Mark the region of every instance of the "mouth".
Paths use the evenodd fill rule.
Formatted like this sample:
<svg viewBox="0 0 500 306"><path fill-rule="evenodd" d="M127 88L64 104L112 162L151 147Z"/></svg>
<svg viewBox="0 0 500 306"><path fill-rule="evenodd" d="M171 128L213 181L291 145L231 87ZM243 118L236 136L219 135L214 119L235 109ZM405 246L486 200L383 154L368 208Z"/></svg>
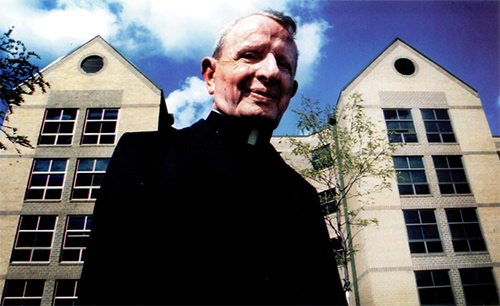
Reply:
<svg viewBox="0 0 500 306"><path fill-rule="evenodd" d="M258 102L267 103L271 103L277 101L279 98L279 94L271 90L263 89L252 89L250 90L249 91L251 97L255 98Z"/></svg>

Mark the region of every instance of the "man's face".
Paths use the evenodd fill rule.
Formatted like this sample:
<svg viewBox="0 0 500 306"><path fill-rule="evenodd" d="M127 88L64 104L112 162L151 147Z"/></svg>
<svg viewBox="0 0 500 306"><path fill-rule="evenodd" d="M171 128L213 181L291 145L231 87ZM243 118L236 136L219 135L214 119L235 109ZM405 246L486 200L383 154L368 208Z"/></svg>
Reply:
<svg viewBox="0 0 500 306"><path fill-rule="evenodd" d="M202 70L209 93L214 95L214 108L230 116L243 117L254 119L260 122L264 122L273 128L276 128L291 99L297 91L298 84L294 79L297 52L293 39L287 30L277 22L268 17L259 15L254 15L239 21L228 35L220 59L204 58L202 65Z"/></svg>

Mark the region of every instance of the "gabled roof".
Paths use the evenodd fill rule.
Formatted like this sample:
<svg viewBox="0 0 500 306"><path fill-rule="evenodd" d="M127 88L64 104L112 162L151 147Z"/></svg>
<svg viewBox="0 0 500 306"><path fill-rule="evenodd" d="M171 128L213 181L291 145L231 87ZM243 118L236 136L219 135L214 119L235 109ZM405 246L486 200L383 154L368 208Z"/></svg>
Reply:
<svg viewBox="0 0 500 306"><path fill-rule="evenodd" d="M342 89L339 97L339 99L343 92L348 91L348 88L354 86L360 82L369 73L393 50L399 46L402 46L407 49L413 52L414 54L422 59L438 70L453 81L464 88L471 93L478 96L478 92L473 87L469 85L465 82L428 57L427 56L399 38L396 38L393 42L378 55L375 59L371 61L369 65L364 69L352 80Z"/></svg>
<svg viewBox="0 0 500 306"><path fill-rule="evenodd" d="M146 80L154 87L159 90L162 88L157 84L145 74L134 64L115 48L99 35L98 35L87 42L71 51L66 55L59 58L41 70L42 73L45 74L49 72L60 64L66 58L70 56L79 50L81 50L94 43L98 43L102 45L112 53L114 53L122 59L124 64L128 65L130 68L134 70L141 76Z"/></svg>

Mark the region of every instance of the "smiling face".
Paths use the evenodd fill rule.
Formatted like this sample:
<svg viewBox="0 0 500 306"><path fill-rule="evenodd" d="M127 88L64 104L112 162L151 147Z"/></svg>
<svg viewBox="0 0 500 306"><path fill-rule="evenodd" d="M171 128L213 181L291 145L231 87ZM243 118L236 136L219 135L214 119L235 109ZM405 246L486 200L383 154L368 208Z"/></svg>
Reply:
<svg viewBox="0 0 500 306"><path fill-rule="evenodd" d="M214 108L230 116L249 118L258 122L264 123L273 129L277 127L282 116L288 106L298 87L298 83L294 80L297 52L292 35L279 23L268 17L260 15L253 15L239 21L227 35L219 60L211 57L204 58L202 64L202 71L209 94L214 95Z"/></svg>

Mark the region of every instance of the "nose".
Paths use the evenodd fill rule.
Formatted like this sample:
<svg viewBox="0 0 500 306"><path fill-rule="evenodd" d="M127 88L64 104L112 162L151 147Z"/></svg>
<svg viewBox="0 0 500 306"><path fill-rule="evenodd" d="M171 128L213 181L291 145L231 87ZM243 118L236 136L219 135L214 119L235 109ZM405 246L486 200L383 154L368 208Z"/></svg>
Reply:
<svg viewBox="0 0 500 306"><path fill-rule="evenodd" d="M275 56L271 53L269 53L259 64L259 66L256 72L256 77L259 79L263 79L267 81L268 82L277 80L279 76L280 71Z"/></svg>

